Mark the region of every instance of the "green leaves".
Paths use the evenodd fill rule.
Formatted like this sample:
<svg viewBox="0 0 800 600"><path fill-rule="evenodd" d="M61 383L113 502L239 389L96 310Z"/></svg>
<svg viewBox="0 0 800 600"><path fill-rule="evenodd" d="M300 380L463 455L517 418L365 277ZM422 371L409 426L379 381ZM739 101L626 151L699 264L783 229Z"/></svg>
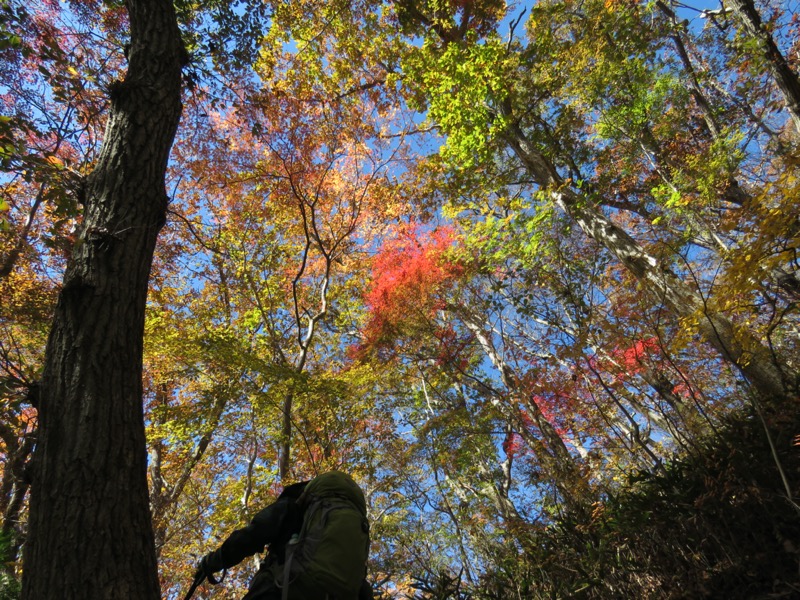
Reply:
<svg viewBox="0 0 800 600"><path fill-rule="evenodd" d="M492 142L507 126L501 107L510 93L509 82L515 63L515 56L509 53L505 44L497 35L478 41L474 33L468 33L464 42L441 45L434 41L426 41L421 48L412 49L401 64L411 84L427 98L427 114L430 121L438 124L446 135L446 141L441 150L442 156L451 164L465 170L488 159L493 151ZM416 108L423 107L418 102Z"/></svg>
<svg viewBox="0 0 800 600"><path fill-rule="evenodd" d="M635 59L625 63L631 65L631 70L626 72L626 80L636 76L631 74L640 71L640 77L635 86L626 86L628 94L616 102L609 102L606 108L599 116L596 126L597 135L610 139L617 139L637 136L653 122L658 120L668 109L675 100L676 91L680 97L681 86L672 74L654 74L638 65Z"/></svg>
<svg viewBox="0 0 800 600"><path fill-rule="evenodd" d="M7 202L0 197L0 232L6 231L10 228L6 217L4 213L8 212L9 208L10 208Z"/></svg>
<svg viewBox="0 0 800 600"><path fill-rule="evenodd" d="M796 316L791 276L796 271L798 178L790 140L781 133L780 109L747 45L723 28L677 27L655 4L616 0L541 0L531 5L526 37L509 35L504 4L495 0L402 0L388 4L363 1L177 2L191 59L184 128L171 160L170 215L157 252L146 325L146 406L151 453L159 456L164 489L184 480L187 488L172 499L175 519L163 518L162 574L166 580L181 573L177 561L209 542L194 535L192 526L221 536L278 491L278 459L288 446L292 459L287 479L334 467L356 471L371 488L379 572L406 594L414 566L471 569L475 582L497 569L497 588L533 598L547 577L565 575L560 594L591 594L607 571L618 575L634 551L615 537L623 523L602 520L603 505L585 502L582 527L607 527L608 537L559 549L557 534L540 545L531 537L542 522L559 523L580 479L610 496L631 485L638 468L649 478L665 458L685 448L701 454L701 437L744 403L734 373L694 336L703 314L673 320L660 294L616 258L639 251L637 267L681 275L703 299L702 307L732 316L736 332L768 338L775 355L797 365ZM3 314L32 374L45 336L26 334L21 322L48 314L56 293L42 284L64 261L80 228L79 181L97 155L105 108L101 84L121 73L123 25L90 18L104 33L70 48L70 36L44 29L25 72L46 88L52 123L23 108L0 118L0 163L19 177L0 190L0 257L13 247L31 198L43 199L18 270L3 289ZM0 53L21 59L30 40L0 23ZM582 573L566 576L557 565L573 549ZM691 74L675 46L676 35L686 43ZM38 101L21 80L17 100ZM107 21L124 3L103 2ZM400 243L390 241L412 229L422 233ZM630 360L639 340L654 341ZM581 477L565 478L564 464Z"/></svg>

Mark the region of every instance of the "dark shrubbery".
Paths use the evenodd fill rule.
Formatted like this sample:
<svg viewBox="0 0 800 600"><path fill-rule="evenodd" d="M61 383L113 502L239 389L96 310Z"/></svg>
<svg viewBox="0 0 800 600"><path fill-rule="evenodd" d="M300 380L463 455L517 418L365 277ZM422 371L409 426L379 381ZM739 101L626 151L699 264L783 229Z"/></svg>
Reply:
<svg viewBox="0 0 800 600"><path fill-rule="evenodd" d="M11 547L12 543L10 535L6 534L0 533L0 600L18 600L20 593L20 585L13 572L7 565L11 552Z"/></svg>
<svg viewBox="0 0 800 600"><path fill-rule="evenodd" d="M708 598L743 599L800 597L800 510L788 499L779 469L760 420L754 417L731 423L719 436L707 442L704 449L665 466L664 472L642 474L632 478L628 485L596 506L591 516L573 520L568 514L554 524L526 532L526 551L498 558L495 571L485 579L475 598L499 599L522 598L642 598L653 599ZM800 453L795 436L800 432L797 419L772 420L770 428L780 464L796 500L800 478Z"/></svg>

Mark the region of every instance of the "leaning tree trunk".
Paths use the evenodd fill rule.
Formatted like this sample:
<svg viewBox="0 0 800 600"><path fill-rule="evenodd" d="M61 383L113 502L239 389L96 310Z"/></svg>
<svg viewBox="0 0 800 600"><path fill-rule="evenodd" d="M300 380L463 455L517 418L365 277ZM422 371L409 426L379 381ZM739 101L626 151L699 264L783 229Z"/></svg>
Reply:
<svg viewBox="0 0 800 600"><path fill-rule="evenodd" d="M23 599L158 599L160 595L147 489L141 377L145 304L152 258L158 233L164 222L167 203L164 179L168 156L180 117L181 68L186 59L172 3L167 0L127 0L131 27L130 67L124 80L110 86L111 104L105 139L95 170L86 178L84 224L65 275L48 342L38 401L39 435L34 456L27 541L24 548Z"/></svg>
<svg viewBox="0 0 800 600"><path fill-rule="evenodd" d="M800 81L787 60L780 51L773 37L763 23L753 0L729 0L729 5L741 23L744 33L754 41L759 52L784 101L796 131L800 134Z"/></svg>
<svg viewBox="0 0 800 600"><path fill-rule="evenodd" d="M742 373L762 398L775 400L787 398L794 391L791 386L793 374L785 373L762 342L745 331L736 332L733 324L725 317L709 308L699 294L654 257L650 255L626 232L584 198L565 185L550 161L532 145L518 125L511 125L506 134L506 141L536 182L544 188L548 188L555 203L571 217L589 237L615 255L622 265L654 296L680 318L697 318L698 330L704 341L716 349L726 361Z"/></svg>

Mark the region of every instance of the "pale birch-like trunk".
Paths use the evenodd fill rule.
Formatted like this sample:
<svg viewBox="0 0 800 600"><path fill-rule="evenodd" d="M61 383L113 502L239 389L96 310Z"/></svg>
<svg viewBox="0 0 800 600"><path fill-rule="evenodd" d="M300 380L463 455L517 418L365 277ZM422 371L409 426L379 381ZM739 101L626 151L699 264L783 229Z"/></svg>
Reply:
<svg viewBox="0 0 800 600"><path fill-rule="evenodd" d="M769 351L761 342L745 331L735 331L734 325L724 316L711 309L698 291L690 287L668 268L646 252L629 234L593 205L591 201L566 185L550 161L530 143L519 125L511 125L506 132L506 141L539 186L548 189L552 200L573 219L591 239L612 253L654 299L665 304L677 317L696 320L699 333L705 341L719 351L722 357L745 376L759 394L765 398L781 398L787 396L789 389L784 380L784 375Z"/></svg>
<svg viewBox="0 0 800 600"><path fill-rule="evenodd" d="M533 400L525 397L524 392L520 390L512 368L507 364L477 320L462 316L465 325L475 337L487 357L498 372L509 396L513 401L509 404L505 398L497 398L496 406L510 423L514 425L518 433L537 455L552 477L566 504L571 507L580 510L590 497L589 487L576 457L571 454L564 441ZM514 404L522 404L542 436L542 440L538 439L521 420Z"/></svg>

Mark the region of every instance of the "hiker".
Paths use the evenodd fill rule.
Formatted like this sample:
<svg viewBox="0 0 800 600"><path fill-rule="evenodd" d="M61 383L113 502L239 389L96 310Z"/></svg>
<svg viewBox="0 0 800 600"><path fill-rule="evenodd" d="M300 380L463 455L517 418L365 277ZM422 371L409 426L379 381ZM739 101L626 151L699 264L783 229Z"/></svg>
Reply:
<svg viewBox="0 0 800 600"><path fill-rule="evenodd" d="M312 480L287 486L275 502L258 512L247 527L234 531L217 550L205 556L198 566L195 581L207 579L212 583L219 583L214 574L236 565L247 557L263 551L267 545L268 553L252 581L248 592L241 600L367 600L372 598L372 590L365 578L369 539L364 494L353 479L344 473L333 471L318 476Z"/></svg>

